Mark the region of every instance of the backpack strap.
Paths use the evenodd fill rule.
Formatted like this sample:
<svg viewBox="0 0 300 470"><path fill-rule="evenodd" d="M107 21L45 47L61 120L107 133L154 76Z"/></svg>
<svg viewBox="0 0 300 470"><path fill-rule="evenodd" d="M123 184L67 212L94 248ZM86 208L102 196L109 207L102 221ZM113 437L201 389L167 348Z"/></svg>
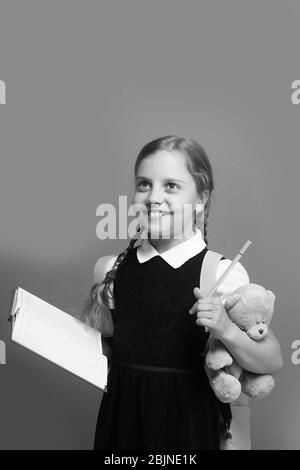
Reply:
<svg viewBox="0 0 300 470"><path fill-rule="evenodd" d="M200 278L200 284L199 284L202 296L206 296L210 290L216 282L216 275L217 267L219 262L222 258L224 259L223 255L213 251L207 250L203 260L201 269ZM230 428L232 417L231 407L229 403L223 403L219 401L220 410L223 419L222 440L223 446L231 437Z"/></svg>
<svg viewBox="0 0 300 470"><path fill-rule="evenodd" d="M216 275L217 267L219 262L223 257L223 255L213 251L207 250L203 260L201 269L199 286L200 286L202 296L206 296L210 290L216 282Z"/></svg>

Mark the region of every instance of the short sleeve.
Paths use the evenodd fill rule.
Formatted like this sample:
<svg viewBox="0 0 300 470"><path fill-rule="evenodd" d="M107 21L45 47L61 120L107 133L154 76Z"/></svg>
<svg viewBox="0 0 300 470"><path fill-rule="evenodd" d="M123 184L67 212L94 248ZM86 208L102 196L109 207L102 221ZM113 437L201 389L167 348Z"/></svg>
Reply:
<svg viewBox="0 0 300 470"><path fill-rule="evenodd" d="M107 272L111 270L117 258L117 255L110 255L108 256L103 256L98 259L95 265L93 273L93 279L94 283L102 282L104 279Z"/></svg>
<svg viewBox="0 0 300 470"><path fill-rule="evenodd" d="M218 288L216 292L218 296L231 294L235 290L242 285L249 284L250 282L248 274L246 270L242 265L242 264L238 262ZM227 259L219 261L217 268L216 275L216 280L218 280L222 275L231 263L231 260Z"/></svg>

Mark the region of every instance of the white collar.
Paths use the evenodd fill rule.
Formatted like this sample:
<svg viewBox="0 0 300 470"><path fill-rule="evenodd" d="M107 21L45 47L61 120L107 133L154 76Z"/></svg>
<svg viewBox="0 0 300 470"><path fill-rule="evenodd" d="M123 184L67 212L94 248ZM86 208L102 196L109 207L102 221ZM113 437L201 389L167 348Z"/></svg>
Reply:
<svg viewBox="0 0 300 470"><path fill-rule="evenodd" d="M191 237L186 240L160 254L154 247L150 242L148 238L143 238L141 245L138 246L137 251L137 257L140 264L149 260L155 256L159 256L170 265L174 268L178 268L191 258L202 251L206 246L206 244L203 239L202 233L200 229L196 229L196 233Z"/></svg>

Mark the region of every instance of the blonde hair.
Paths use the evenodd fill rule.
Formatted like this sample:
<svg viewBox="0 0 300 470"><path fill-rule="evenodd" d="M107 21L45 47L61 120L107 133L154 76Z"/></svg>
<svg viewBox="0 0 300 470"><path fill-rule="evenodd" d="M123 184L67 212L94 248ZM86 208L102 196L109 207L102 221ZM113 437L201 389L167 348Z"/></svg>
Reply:
<svg viewBox="0 0 300 470"><path fill-rule="evenodd" d="M153 154L162 150L177 150L185 155L187 168L194 180L199 194L206 193L207 199L201 219L200 223L202 227L203 235L205 241L207 244L207 226L212 194L214 189L214 185L211 165L205 151L195 140L183 138L176 136L166 136L151 141L142 148L136 160L134 170L135 176L142 160ZM139 230L138 226L137 233L131 240L127 248L119 254L112 268L107 272L103 281L92 286L89 297L79 315L81 320L99 331L105 336L113 336L114 326L114 305L113 282L116 277L117 270L126 257L134 248ZM199 223L198 216L195 215L195 223L197 227Z"/></svg>

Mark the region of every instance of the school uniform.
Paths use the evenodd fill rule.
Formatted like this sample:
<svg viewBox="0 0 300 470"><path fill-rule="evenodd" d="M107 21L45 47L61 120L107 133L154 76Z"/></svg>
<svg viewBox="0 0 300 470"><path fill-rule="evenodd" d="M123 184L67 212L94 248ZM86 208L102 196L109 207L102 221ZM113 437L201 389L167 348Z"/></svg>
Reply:
<svg viewBox="0 0 300 470"><path fill-rule="evenodd" d="M197 230L195 235L161 254L157 252L148 239L144 239L139 247L135 247L126 257L118 268L114 285L115 308L114 313L115 328L113 342L112 365L108 376L107 391L102 398L95 432L94 449L119 450L195 450L220 449L220 423L221 405L211 388L204 368L203 355L209 334L195 322L197 316L189 314L189 310L196 300L192 289L199 285L202 262L207 249L201 231ZM230 293L241 285L249 283L249 279L246 271L239 262L218 289L217 294ZM230 260L223 259L219 262L216 275L217 280L230 264ZM107 266L107 270L111 269L114 257Z"/></svg>

